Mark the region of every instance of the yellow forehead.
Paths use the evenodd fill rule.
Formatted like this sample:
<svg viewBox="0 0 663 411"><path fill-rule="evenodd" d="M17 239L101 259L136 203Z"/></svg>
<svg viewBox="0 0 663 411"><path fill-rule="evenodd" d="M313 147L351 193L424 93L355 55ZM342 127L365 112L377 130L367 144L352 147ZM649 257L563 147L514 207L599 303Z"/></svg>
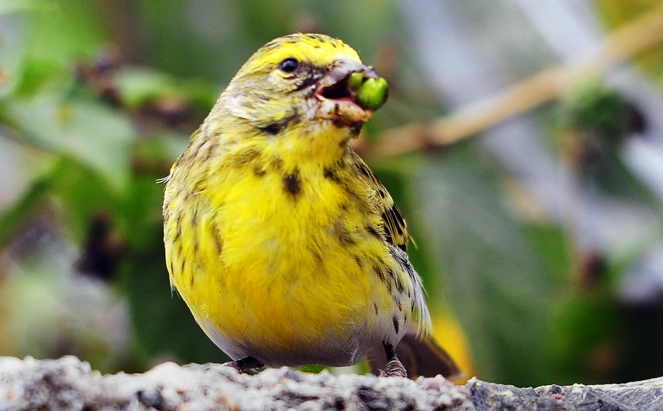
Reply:
<svg viewBox="0 0 663 411"><path fill-rule="evenodd" d="M361 62L360 58L355 50L340 40L325 35L317 34L304 34L298 33L278 38L271 41L256 52L246 64L253 63L260 66L278 62L290 57L318 66L326 66L339 59L349 59Z"/></svg>

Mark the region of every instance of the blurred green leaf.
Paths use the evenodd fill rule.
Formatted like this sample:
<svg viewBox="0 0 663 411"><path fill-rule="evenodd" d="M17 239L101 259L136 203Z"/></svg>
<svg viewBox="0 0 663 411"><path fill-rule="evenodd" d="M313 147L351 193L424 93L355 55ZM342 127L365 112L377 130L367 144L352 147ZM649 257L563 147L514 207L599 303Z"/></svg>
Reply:
<svg viewBox="0 0 663 411"><path fill-rule="evenodd" d="M149 103L158 98L174 94L178 89L173 78L162 73L144 68L128 68L120 71L115 77L120 93L123 104L129 108L133 109Z"/></svg>
<svg viewBox="0 0 663 411"><path fill-rule="evenodd" d="M84 1L68 1L47 2L53 7L40 8L38 13L34 13L31 27L32 31L31 41L29 47L31 56L38 59L51 61L66 69L73 69L73 63L80 59L88 59L94 57L105 44L106 40L105 26L103 17L100 13L96 13L97 9L94 2Z"/></svg>
<svg viewBox="0 0 663 411"><path fill-rule="evenodd" d="M91 2L73 1L24 1L18 2L10 1L0 4L0 14L7 13L0 30L2 45L0 49L0 56L7 81L0 90L16 95L29 96L37 91L46 84L65 81L72 76L77 61L90 59L97 54L104 45L103 25L101 18L93 13L94 7Z"/></svg>
<svg viewBox="0 0 663 411"><path fill-rule="evenodd" d="M101 174L108 183L116 190L125 189L129 176L131 157L131 149L134 133L129 120L119 112L100 103L92 101L61 101L51 96L28 101L12 101L4 106L4 116L17 128L38 145L54 152L72 156Z"/></svg>
<svg viewBox="0 0 663 411"><path fill-rule="evenodd" d="M603 193L620 198L631 203L639 203L655 208L659 207L660 199L656 196L632 173L631 168L623 163L623 150L629 138L635 138L633 132L643 130L633 130L633 127L644 127L636 124L636 117L641 115L617 90L599 81L591 81L581 84L570 92L561 105L560 118L562 154L566 156L576 168L588 186L597 186Z"/></svg>
<svg viewBox="0 0 663 411"><path fill-rule="evenodd" d="M161 99L174 98L189 102L207 112L216 100L220 91L206 82L195 80L182 80L148 68L140 67L132 67L130 68L123 68L114 76L122 104L131 109L135 109Z"/></svg>
<svg viewBox="0 0 663 411"><path fill-rule="evenodd" d="M0 217L0 244L5 243L14 231L23 224L36 212L44 207L54 206L60 210L60 214L68 221L68 225L78 239L83 239L87 232L89 222L94 214L103 210L109 211L114 209L117 199L111 194L103 180L92 171L76 161L64 156L54 161L50 168L42 175L34 180L29 188L13 206L7 209Z"/></svg>
<svg viewBox="0 0 663 411"><path fill-rule="evenodd" d="M4 246L13 235L17 233L19 229L30 217L34 213L42 206L49 187L47 182L42 180L34 182L26 192L22 195L20 199L12 204L12 206L5 210L0 215L0 246Z"/></svg>
<svg viewBox="0 0 663 411"><path fill-rule="evenodd" d="M577 86L564 102L562 113L563 122L569 127L585 132L595 134L607 144L621 142L627 132L628 120L628 115L626 102L619 92L599 82L593 81Z"/></svg>
<svg viewBox="0 0 663 411"><path fill-rule="evenodd" d="M47 184L55 204L61 208L63 215L72 231L79 240L84 240L88 233L90 223L95 215L103 212L114 216L118 201L118 196L111 188L103 176L91 169L86 165L64 155L48 177Z"/></svg>

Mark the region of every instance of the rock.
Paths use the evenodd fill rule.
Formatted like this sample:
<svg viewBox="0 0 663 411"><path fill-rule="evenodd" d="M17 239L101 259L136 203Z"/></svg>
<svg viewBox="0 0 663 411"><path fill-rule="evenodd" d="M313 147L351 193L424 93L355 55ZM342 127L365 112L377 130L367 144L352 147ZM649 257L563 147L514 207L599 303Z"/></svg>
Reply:
<svg viewBox="0 0 663 411"><path fill-rule="evenodd" d="M91 411L104 410L187 410L192 411L215 410L408 410L475 410L479 411L498 410L555 410L602 411L637 410L648 411L663 410L663 378L624 384L560 386L556 385L528 388L485 382L474 378L464 386L457 386L440 377L411 380L400 378L379 378L372 375L361 376L352 374L333 375L325 371L319 374L307 374L287 368L268 369L256 375L239 374L234 369L217 364L192 364L181 366L170 362L164 363L142 374L126 374L102 375L74 356L69 356L54 360L36 360L29 357L23 360L11 357L0 357L0 411L37 410Z"/></svg>
<svg viewBox="0 0 663 411"><path fill-rule="evenodd" d="M474 410L467 389L452 384L441 377L415 380L396 378L383 378L346 374L335 376L325 371L319 374L306 374L286 368L268 369L256 375L239 374L233 369L217 364L192 364L181 366L171 363L164 363L142 374L126 374L102 375L75 357L68 356L57 360L18 359L10 357L0 357L0 411L21 410L161 410L268 410L272 409L315 410L323 409L340 410L443 410Z"/></svg>

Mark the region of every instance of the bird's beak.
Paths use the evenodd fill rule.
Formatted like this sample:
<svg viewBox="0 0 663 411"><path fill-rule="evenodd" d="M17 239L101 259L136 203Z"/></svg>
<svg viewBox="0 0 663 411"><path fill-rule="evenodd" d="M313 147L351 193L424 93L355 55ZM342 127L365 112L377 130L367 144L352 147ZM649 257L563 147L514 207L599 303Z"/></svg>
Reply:
<svg viewBox="0 0 663 411"><path fill-rule="evenodd" d="M360 73L365 78L380 78L373 68L352 60L337 60L331 70L318 81L315 96L320 103L316 112L316 118L331 120L342 126L356 126L370 121L373 117L373 110L363 107L356 100L356 90L350 86L350 76L354 73Z"/></svg>

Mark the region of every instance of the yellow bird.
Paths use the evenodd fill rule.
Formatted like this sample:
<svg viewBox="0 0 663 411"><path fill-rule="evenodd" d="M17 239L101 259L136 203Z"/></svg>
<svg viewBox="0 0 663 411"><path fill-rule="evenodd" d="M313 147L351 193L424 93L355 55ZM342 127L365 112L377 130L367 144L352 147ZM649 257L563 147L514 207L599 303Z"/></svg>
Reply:
<svg viewBox="0 0 663 411"><path fill-rule="evenodd" d="M298 366L308 364L339 366L354 364L365 358L385 358L388 362L383 375L406 375L394 349L414 321L424 337L430 330L430 321L420 277L409 262L406 252L408 237L406 225L390 195L359 156L347 144L386 99L386 82L370 67L363 64L355 50L339 40L321 34L293 34L270 41L249 58L229 84L199 129L192 136L189 146L175 162L167 178L163 206L165 250L171 285L179 292L205 333L234 361L230 364L242 372L260 366Z"/></svg>

